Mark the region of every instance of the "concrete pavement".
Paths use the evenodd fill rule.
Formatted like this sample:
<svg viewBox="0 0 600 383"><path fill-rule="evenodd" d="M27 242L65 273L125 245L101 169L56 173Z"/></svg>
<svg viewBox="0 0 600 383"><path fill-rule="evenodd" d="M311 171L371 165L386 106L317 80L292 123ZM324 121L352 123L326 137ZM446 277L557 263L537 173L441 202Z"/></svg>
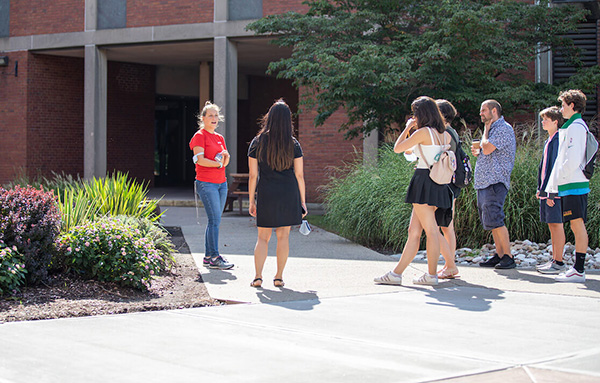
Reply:
<svg viewBox="0 0 600 383"><path fill-rule="evenodd" d="M275 241L274 235L265 269L263 290L248 287L254 275L253 257L256 229L250 217L226 212L221 225L220 246L223 255L237 265L230 271L220 271L198 267L211 296L231 302L246 302L226 306L108 316L0 324L0 341L3 351L0 361L0 383L12 382L254 382L272 380L291 382L434 382L600 382L600 327L600 274L588 273L586 284L558 284L532 270L492 270L475 267L461 267L461 280L443 282L437 287L414 286L411 281L426 269L425 263L414 263L405 274L406 286L376 286L371 280L392 268L396 261L319 229L306 237L293 230L290 240L291 253L284 276L286 287L281 289L273 287L271 278L275 271ZM166 226L180 226L196 260L200 262L204 252L203 233L206 221L203 211L198 226L194 207L169 207L162 221Z"/></svg>

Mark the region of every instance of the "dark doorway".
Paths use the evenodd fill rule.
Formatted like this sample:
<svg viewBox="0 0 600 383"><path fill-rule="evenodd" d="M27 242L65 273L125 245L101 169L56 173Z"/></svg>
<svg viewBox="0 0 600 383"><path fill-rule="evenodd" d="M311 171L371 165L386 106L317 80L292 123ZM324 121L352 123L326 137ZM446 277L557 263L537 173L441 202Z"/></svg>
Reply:
<svg viewBox="0 0 600 383"><path fill-rule="evenodd" d="M197 115L199 111L199 98L187 97L157 96L155 116L155 157L154 164L155 186L160 187L187 186L192 185L195 176L191 152L188 145L191 138L197 129Z"/></svg>

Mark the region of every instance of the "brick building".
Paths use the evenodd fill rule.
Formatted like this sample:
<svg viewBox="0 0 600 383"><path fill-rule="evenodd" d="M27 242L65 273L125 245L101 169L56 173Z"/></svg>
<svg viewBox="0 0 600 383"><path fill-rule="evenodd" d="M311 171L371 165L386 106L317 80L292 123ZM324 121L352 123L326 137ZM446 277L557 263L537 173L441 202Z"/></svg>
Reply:
<svg viewBox="0 0 600 383"><path fill-rule="evenodd" d="M247 172L246 152L248 143L257 132L257 120L277 98L284 97L296 111L300 93L288 81L276 79L265 74L268 63L289 55L291 51L268 44L269 39L244 30L248 23L263 16L292 10L301 11L306 9L300 0L0 0L0 184L8 182L23 171L29 176L48 175L53 171L92 177L119 170L155 186L191 185L194 175L188 143L197 127L196 118L200 105L209 99L222 106L226 119L218 130L225 136L232 158L228 172ZM377 144L375 136L362 140L345 141L338 128L346 116L338 112L321 127L313 127L313 113L308 111L298 115L298 137L304 148L308 201L319 201L317 188L326 181L326 166L335 165L361 151L367 156ZM542 59L535 68L540 80L552 79L553 62ZM599 31L597 17L588 23L596 35L594 53L598 56Z"/></svg>

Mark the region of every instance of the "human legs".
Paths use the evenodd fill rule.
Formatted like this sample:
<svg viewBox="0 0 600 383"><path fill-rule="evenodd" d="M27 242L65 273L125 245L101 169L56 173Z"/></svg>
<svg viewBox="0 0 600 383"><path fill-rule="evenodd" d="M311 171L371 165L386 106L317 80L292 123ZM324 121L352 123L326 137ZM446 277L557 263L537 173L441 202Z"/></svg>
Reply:
<svg viewBox="0 0 600 383"><path fill-rule="evenodd" d="M262 273L267 256L268 252L268 246L271 236L272 232L272 228L268 228L258 227L258 235L257 240L254 251L255 275L255 281L260 278L262 283ZM253 282L253 286L257 287L261 284L254 285Z"/></svg>
<svg viewBox="0 0 600 383"><path fill-rule="evenodd" d="M406 242L402 252L401 257L393 271L387 273L380 277L374 278L375 283L400 285L402 280L402 274L404 271L413 260L417 253L419 248L421 235L423 230L422 226L415 213L414 208L413 208L408 229L408 234Z"/></svg>
<svg viewBox="0 0 600 383"><path fill-rule="evenodd" d="M208 219L207 226L205 232L205 258L214 258L219 257L218 243L220 222L222 213L226 199L227 191L227 183L218 184L207 182L196 181L197 192L203 203Z"/></svg>
<svg viewBox="0 0 600 383"><path fill-rule="evenodd" d="M396 274L401 275L408 266L414 259L419 249L420 240L423 230L423 228L415 213L415 209L413 208L411 215L410 223L409 223L407 240L403 249L401 257L393 272Z"/></svg>
<svg viewBox="0 0 600 383"><path fill-rule="evenodd" d="M276 274L274 278L275 281L279 280L279 283L276 283L276 286L279 285L283 286L283 273L289 254L289 237L291 226L284 227L279 227L275 229L277 240L276 254L277 260L277 270Z"/></svg>
<svg viewBox="0 0 600 383"><path fill-rule="evenodd" d="M556 261L562 262L565 243L566 241L563 223L550 223L548 224L551 237L552 247L552 251L553 259ZM587 249L587 243L586 245L586 251Z"/></svg>
<svg viewBox="0 0 600 383"><path fill-rule="evenodd" d="M575 262L572 268L558 275L555 280L561 282L585 282L585 259L589 240L585 222L587 219L587 194L583 195L572 195L561 197L563 216L563 221L569 221L575 238Z"/></svg>
<svg viewBox="0 0 600 383"><path fill-rule="evenodd" d="M448 276L454 276L458 274L458 269L455 262L456 246L456 236L454 228L453 220L455 209L455 200L454 198L452 209L452 219L447 227L440 227L443 235L439 235L441 253L446 263L438 275L444 278L448 278Z"/></svg>
<svg viewBox="0 0 600 383"><path fill-rule="evenodd" d="M439 232L439 228L435 219L435 208L436 207L422 204L413 204L413 209L426 234L426 247L427 253L428 273L431 275L437 275L437 265L440 253Z"/></svg>
<svg viewBox="0 0 600 383"><path fill-rule="evenodd" d="M499 256L506 255L512 257L510 250L510 245L509 234L506 226L502 226L492 230L492 235L495 243L496 251Z"/></svg>

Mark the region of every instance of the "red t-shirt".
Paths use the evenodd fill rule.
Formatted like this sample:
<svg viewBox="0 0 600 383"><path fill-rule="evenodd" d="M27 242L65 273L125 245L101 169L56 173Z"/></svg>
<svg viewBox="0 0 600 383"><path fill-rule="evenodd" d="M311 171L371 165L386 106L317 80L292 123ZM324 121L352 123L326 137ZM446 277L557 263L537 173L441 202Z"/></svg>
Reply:
<svg viewBox="0 0 600 383"><path fill-rule="evenodd" d="M204 129L201 129L195 133L189 144L191 151L195 147L202 147L204 150L204 158L214 160L216 154L227 149L225 143L223 136L217 133L210 133ZM207 167L196 164L195 166L196 172L196 179L203 182L218 183L218 184L226 182L225 167L220 168L216 167Z"/></svg>

